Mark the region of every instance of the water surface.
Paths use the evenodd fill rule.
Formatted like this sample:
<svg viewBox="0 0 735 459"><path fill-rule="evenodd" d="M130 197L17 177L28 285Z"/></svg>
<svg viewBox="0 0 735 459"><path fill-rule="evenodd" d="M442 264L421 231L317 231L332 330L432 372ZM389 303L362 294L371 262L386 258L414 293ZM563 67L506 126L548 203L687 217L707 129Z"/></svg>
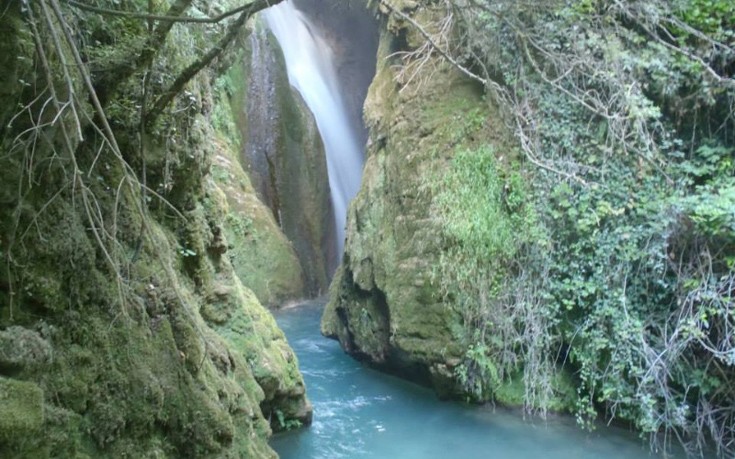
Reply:
<svg viewBox="0 0 735 459"><path fill-rule="evenodd" d="M502 410L441 401L429 390L367 368L344 353L337 342L319 335L319 322L324 302L311 302L276 313L276 318L297 355L306 382L308 395L314 406L314 419L312 427L275 436L270 443L283 459L449 459L507 459L597 459L631 459L660 457L649 452L648 444L625 430L602 426L594 432L586 432L578 428L573 419L564 416L552 417L546 422L539 420L524 420L519 413Z"/></svg>

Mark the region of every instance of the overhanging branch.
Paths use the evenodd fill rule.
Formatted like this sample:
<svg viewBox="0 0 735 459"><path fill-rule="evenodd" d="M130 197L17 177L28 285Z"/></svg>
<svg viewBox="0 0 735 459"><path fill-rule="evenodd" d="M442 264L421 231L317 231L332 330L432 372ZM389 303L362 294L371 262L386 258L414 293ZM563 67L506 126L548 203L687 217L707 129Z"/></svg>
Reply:
<svg viewBox="0 0 735 459"><path fill-rule="evenodd" d="M215 59L222 54L231 42L236 38L239 31L246 21L253 15L262 10L280 2L282 0L257 0L249 5L232 24L228 27L227 31L214 47L182 71L174 81L158 98L151 109L146 116L147 121L150 125L161 114L166 107L183 88L195 75L206 67Z"/></svg>
<svg viewBox="0 0 735 459"><path fill-rule="evenodd" d="M105 15L138 19L142 19L150 21L163 21L187 23L198 23L209 24L218 23L227 18L247 10L251 7L251 3L240 7L233 9L214 17L205 17L201 18L186 16L158 15L154 14L120 10L115 10L88 5L74 0L65 0L65 3L77 8L87 11Z"/></svg>
<svg viewBox="0 0 735 459"><path fill-rule="evenodd" d="M385 0L380 0L381 5L385 6L389 11L404 20L410 23L424 38L430 45L435 50L448 62L459 71L468 77L486 86L493 83L471 71L462 65L450 55L448 51L439 46L422 26L411 17L395 8Z"/></svg>

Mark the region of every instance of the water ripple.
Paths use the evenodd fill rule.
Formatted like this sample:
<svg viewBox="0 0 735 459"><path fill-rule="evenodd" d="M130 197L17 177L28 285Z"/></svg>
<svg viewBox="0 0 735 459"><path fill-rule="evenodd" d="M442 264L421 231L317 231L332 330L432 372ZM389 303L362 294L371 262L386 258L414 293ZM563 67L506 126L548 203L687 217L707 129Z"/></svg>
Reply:
<svg viewBox="0 0 735 459"><path fill-rule="evenodd" d="M317 306L310 306L300 311L296 308L276 317L281 324L285 323L288 336L299 359L309 395L314 407L314 418L311 428L276 436L271 443L282 459L444 459L448 458L477 459L499 458L504 459L652 459L648 452L647 445L628 432L602 426L592 433L582 431L567 417L552 418L549 422L530 422L516 413L440 401L429 391L393 377L372 371L349 357L334 342L318 336L320 311Z"/></svg>

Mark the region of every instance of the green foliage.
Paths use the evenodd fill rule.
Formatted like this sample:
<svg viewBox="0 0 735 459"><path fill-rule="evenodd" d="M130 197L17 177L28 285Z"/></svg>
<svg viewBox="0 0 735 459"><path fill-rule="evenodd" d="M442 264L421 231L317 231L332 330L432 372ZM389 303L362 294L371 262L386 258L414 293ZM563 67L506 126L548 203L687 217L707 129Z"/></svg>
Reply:
<svg viewBox="0 0 735 459"><path fill-rule="evenodd" d="M213 127L221 134L223 139L228 142L233 150L239 150L239 145L240 135L234 120L230 101L235 92L236 87L231 78L238 76L237 72L231 71L218 77L213 84L214 104L212 111L211 119Z"/></svg>
<svg viewBox="0 0 735 459"><path fill-rule="evenodd" d="M204 189L217 138L209 123L211 100L210 71L201 72L175 102L176 107L147 132L141 128L141 113L170 81L208 46L224 25L180 25L156 47L151 65L134 69L150 34L146 20L96 15L61 2L62 15L44 17L48 2L21 2L24 16L17 26L41 32L2 29L11 45L9 56L28 67L16 76L25 82L8 106L16 121L10 126L4 108L0 149L0 246L3 267L0 274L0 412L0 457L272 457L265 439L271 431L260 407L267 380L285 383L268 390L268 406L282 407L288 422L299 412L306 413L303 385L293 355L271 317L251 295L246 297L227 257L221 257L228 247L218 223L224 220L222 202L207 202ZM260 317L257 326L238 334L249 337L247 361L242 347L226 340L200 316L223 302L231 307L215 317L221 322L247 314ZM98 6L165 14L169 2L130 0L91 2ZM79 69L89 73L106 115L102 117L91 108L91 91L80 82ZM107 118L120 149L115 150L100 121ZM212 11L229 9L228 2L211 2ZM83 62L78 69L72 57L72 47L79 51ZM6 12L15 18L15 3Z"/></svg>
<svg viewBox="0 0 735 459"><path fill-rule="evenodd" d="M548 409L570 409L569 401L563 402L555 395L552 381L556 372L549 353L555 338L548 334L540 334L554 318L553 308L543 309L537 307L530 293L534 285L529 283L533 268L525 269L523 264L533 248L548 248L548 240L534 208L528 204L531 198L529 186L520 172L501 168L490 145L483 145L475 149L458 151L440 185L434 203L434 210L441 218L446 248L437 273L445 298L460 315L466 329L464 334L466 350L463 362L455 368L455 376L470 398L477 400L495 399L507 403L518 403L517 397L510 397L509 387L518 387L518 373L526 377L523 404L532 409L544 412ZM532 353L536 358L524 358Z"/></svg>
<svg viewBox="0 0 735 459"><path fill-rule="evenodd" d="M701 452L707 435L723 456L732 454L735 397L733 365L733 280L735 276L735 120L732 114L735 92L732 84L734 3L723 0L582 1L536 5L502 1L457 8L457 57L492 82L490 92L507 110L526 161L518 172L520 187L512 183L510 168L493 167L489 150L459 153L452 164L436 202L444 224L447 245L439 272L446 300L460 311L467 327L467 356L455 375L476 397L485 397L517 371L522 371L526 406L534 406L530 398L552 393L550 378L559 364L575 372L578 418L587 425L599 413L628 420L653 436L674 430L692 450Z"/></svg>
<svg viewBox="0 0 735 459"><path fill-rule="evenodd" d="M735 43L735 33L732 28L735 23L735 4L727 0L679 0L674 2L677 15L690 26L718 40L722 40L731 43ZM686 32L682 31L682 34L686 36Z"/></svg>
<svg viewBox="0 0 735 459"><path fill-rule="evenodd" d="M493 151L487 147L482 147L476 150L461 151L452 159L452 166L443 183L444 192L436 198L437 205L445 218L445 226L448 237L455 239L462 247L462 254L484 262L501 259L498 266L502 266L502 259L511 259L516 248L514 242L516 215L510 213L506 195L510 189L513 194L520 191L511 189L510 183L506 184L500 177L496 165Z"/></svg>
<svg viewBox="0 0 735 459"><path fill-rule="evenodd" d="M287 431L298 429L302 427L302 422L296 419L287 419L284 414L279 408L275 412L280 429Z"/></svg>
<svg viewBox="0 0 735 459"><path fill-rule="evenodd" d="M0 418L0 442L6 442L18 436L35 435L43 424L43 391L36 383L21 381L0 376L0 409L4 415Z"/></svg>

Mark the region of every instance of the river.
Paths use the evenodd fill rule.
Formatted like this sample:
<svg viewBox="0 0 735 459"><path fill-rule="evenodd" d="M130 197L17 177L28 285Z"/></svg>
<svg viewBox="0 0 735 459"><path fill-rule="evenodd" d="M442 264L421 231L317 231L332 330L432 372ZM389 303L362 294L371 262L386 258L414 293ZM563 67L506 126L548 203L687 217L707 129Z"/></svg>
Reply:
<svg viewBox="0 0 735 459"><path fill-rule="evenodd" d="M276 435L270 443L283 459L481 459L582 459L632 459L662 457L649 452L648 443L625 430L602 425L593 432L582 431L568 416L553 416L544 421L537 419L524 419L520 413L499 408L439 401L430 390L373 370L345 354L337 342L323 337L319 334L319 323L324 301L314 301L276 312L276 318L297 355L314 409L313 425L308 428Z"/></svg>

